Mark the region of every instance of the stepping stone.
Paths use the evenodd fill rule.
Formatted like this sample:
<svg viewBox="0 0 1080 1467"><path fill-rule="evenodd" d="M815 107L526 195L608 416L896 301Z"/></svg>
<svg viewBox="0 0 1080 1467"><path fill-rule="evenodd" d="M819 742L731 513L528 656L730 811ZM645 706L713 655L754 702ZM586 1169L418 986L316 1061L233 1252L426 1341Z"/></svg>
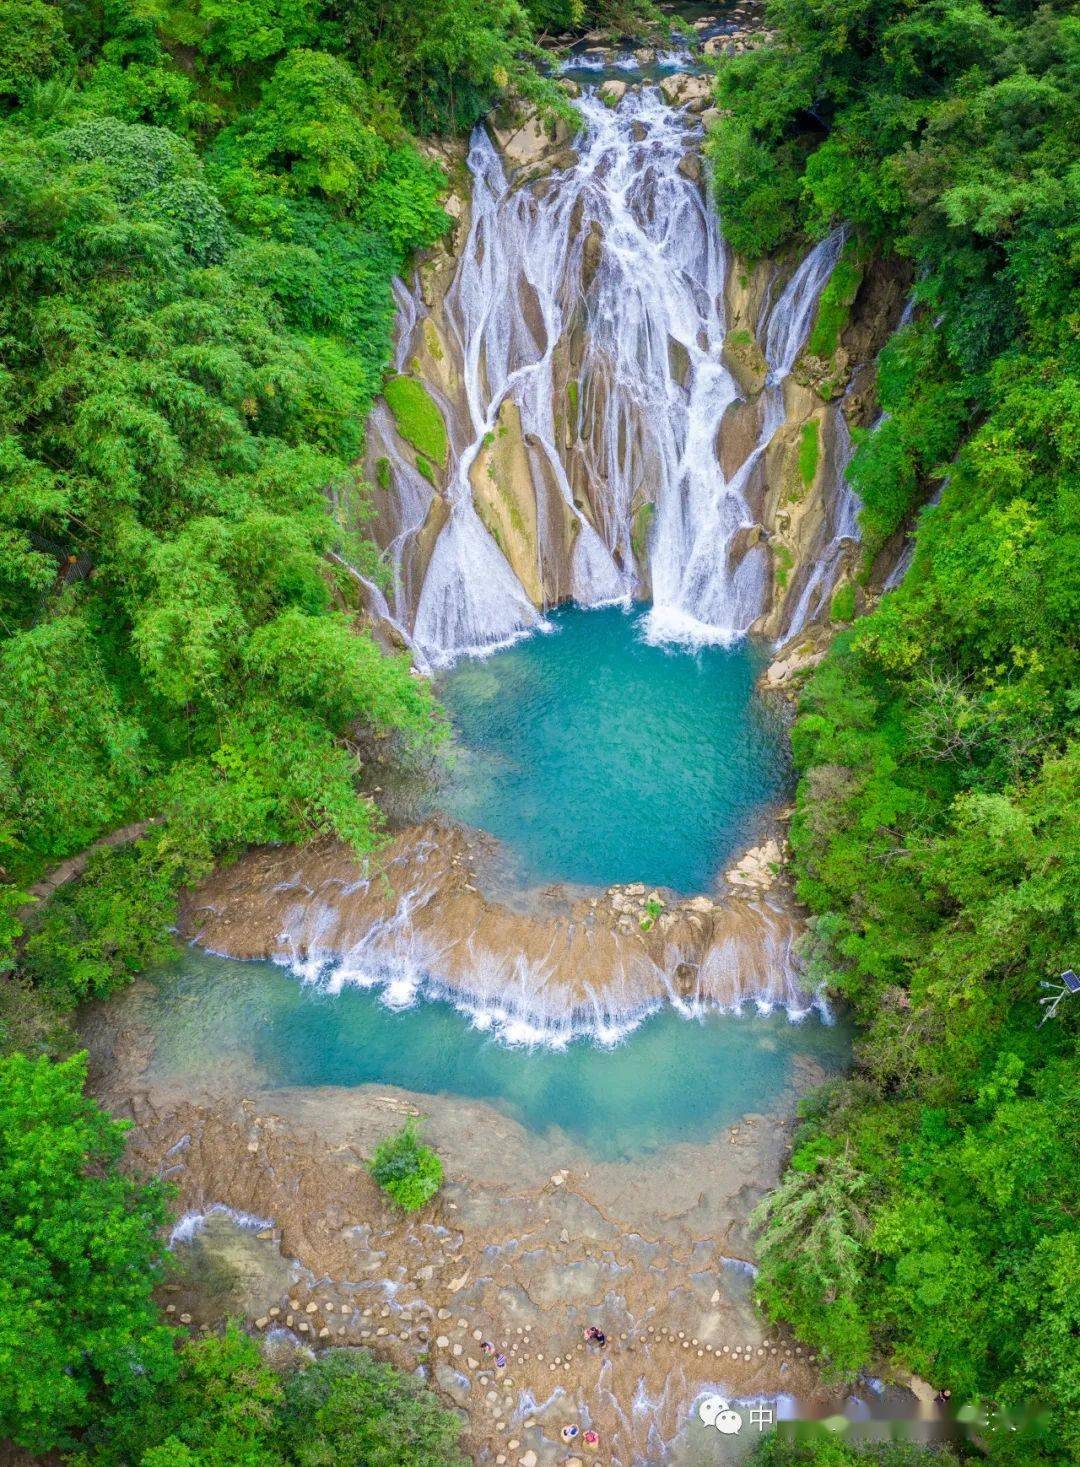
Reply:
<svg viewBox="0 0 1080 1467"><path fill-rule="evenodd" d="M448 1337L444 1335L437 1336L436 1343L437 1347L442 1348L447 1348L449 1345L449 1341Z"/></svg>

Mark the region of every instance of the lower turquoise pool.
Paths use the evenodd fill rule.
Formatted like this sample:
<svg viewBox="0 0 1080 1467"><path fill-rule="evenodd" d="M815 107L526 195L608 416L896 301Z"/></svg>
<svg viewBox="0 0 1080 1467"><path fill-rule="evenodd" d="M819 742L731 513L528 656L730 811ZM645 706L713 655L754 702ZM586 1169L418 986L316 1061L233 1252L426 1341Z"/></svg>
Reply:
<svg viewBox="0 0 1080 1467"><path fill-rule="evenodd" d="M635 1158L677 1141L703 1140L747 1111L770 1111L793 1080L793 1066L803 1057L834 1073L847 1063L850 1039L843 1025L826 1025L814 1017L794 1025L782 1014L712 1015L688 1020L667 1008L647 1018L623 1043L609 1050L581 1040L561 1050L507 1048L474 1027L450 1003L422 1002L404 1011L387 1008L376 992L352 987L333 995L266 963L240 963L190 949L173 964L150 975L153 990L143 1015L158 1037L152 1068L160 1078L200 1077L232 1071L246 1084L293 1086L385 1084L430 1094L449 1094L489 1102L536 1133L563 1132L600 1159Z"/></svg>

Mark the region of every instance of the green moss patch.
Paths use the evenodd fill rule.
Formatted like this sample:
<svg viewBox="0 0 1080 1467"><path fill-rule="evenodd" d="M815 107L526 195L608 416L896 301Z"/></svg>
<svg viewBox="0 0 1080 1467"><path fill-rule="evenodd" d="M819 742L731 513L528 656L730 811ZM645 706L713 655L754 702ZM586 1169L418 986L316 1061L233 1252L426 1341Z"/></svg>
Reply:
<svg viewBox="0 0 1080 1467"><path fill-rule="evenodd" d="M440 410L422 383L410 377L400 376L389 380L384 389L384 396L392 414L400 436L416 450L440 466L445 464L448 454L448 442L445 425Z"/></svg>
<svg viewBox="0 0 1080 1467"><path fill-rule="evenodd" d="M824 359L830 358L836 351L841 333L849 320L850 312L863 278L866 260L862 250L853 243L849 243L842 253L820 297L817 316L806 348L811 355Z"/></svg>
<svg viewBox="0 0 1080 1467"><path fill-rule="evenodd" d="M655 516L655 505L651 502L645 502L634 512L631 530L631 542L634 555L639 562L643 560L647 545L649 532Z"/></svg>
<svg viewBox="0 0 1080 1467"><path fill-rule="evenodd" d="M820 454L820 434L817 419L811 419L803 425L800 436L798 452L798 465L800 477L804 486L808 488L812 485L817 470Z"/></svg>
<svg viewBox="0 0 1080 1467"><path fill-rule="evenodd" d="M383 492L389 492L391 485L391 467L389 459L384 456L378 458L375 463L375 472L378 485Z"/></svg>
<svg viewBox="0 0 1080 1467"><path fill-rule="evenodd" d="M790 572L794 564L794 556L790 548L781 544L776 546L774 550L774 576L777 589L781 591L786 590Z"/></svg>
<svg viewBox="0 0 1080 1467"><path fill-rule="evenodd" d="M854 619L856 607L856 593L854 585L850 583L845 583L837 589L832 600L830 612L831 620L835 622L849 622Z"/></svg>

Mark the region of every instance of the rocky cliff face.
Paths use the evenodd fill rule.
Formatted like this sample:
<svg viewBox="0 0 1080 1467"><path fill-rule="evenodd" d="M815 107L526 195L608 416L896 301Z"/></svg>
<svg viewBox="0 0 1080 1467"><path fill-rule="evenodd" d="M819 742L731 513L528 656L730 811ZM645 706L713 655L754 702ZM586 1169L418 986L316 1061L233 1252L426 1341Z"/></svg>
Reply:
<svg viewBox="0 0 1080 1467"><path fill-rule="evenodd" d="M535 609L582 595L582 561L611 558L599 578L601 590L652 597L656 570L658 487L670 474L645 413L627 410L624 361L597 347L598 312L611 306L594 282L610 269L603 209L590 209L587 186L561 217L554 200L579 159L566 126L545 127L530 113L508 111L493 118L489 130L525 231L535 212L548 208L564 229L558 275L541 282L542 300L527 268L506 283L506 298L489 302L510 378L516 362L545 362L543 390L550 393L550 419L530 410L527 394L508 394L483 418L500 385L492 381L490 342L481 349L453 291L468 250L475 268L494 242L474 226L463 151L443 154L456 183L447 208L455 222L444 245L420 262L412 291L401 291L396 369L423 389L428 407L444 424L449 452L434 458L409 415L380 404L369 426L367 470L376 502L375 530L395 577L390 605L399 624L414 628L436 544L452 520L464 486L482 526ZM712 444L716 484L741 486L736 518L703 549L715 559L713 574L733 580L752 559L761 588L750 628L781 644L830 621L836 589L855 580L858 506L843 477L852 449L850 428L870 426L877 414L874 361L901 316L909 281L896 265L858 257L849 245L819 282L804 341L782 379L767 359L769 321L800 262L795 254L750 265L729 253L724 263L722 361L739 394L722 411ZM686 187L700 191L699 119L709 100L704 78L675 76L664 80L663 95L695 128L677 169ZM664 367L672 392L685 391L695 369L685 340L654 342L645 323L642 351L667 353ZM605 104L614 111L629 106L623 84ZM665 200L636 200L645 218ZM724 119L706 111L706 124L721 127ZM689 548L701 558L701 535Z"/></svg>

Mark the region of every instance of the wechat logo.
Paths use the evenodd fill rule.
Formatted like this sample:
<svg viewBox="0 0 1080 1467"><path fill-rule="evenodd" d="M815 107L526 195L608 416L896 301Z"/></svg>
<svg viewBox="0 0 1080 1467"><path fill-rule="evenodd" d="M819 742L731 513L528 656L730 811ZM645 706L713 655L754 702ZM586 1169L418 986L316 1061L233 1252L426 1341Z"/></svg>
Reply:
<svg viewBox="0 0 1080 1467"><path fill-rule="evenodd" d="M709 1427L713 1427L721 1433L730 1435L739 1432L743 1423L741 1415L730 1407L727 1400L715 1394L709 1394L703 1398L698 1407L698 1414L702 1422Z"/></svg>

